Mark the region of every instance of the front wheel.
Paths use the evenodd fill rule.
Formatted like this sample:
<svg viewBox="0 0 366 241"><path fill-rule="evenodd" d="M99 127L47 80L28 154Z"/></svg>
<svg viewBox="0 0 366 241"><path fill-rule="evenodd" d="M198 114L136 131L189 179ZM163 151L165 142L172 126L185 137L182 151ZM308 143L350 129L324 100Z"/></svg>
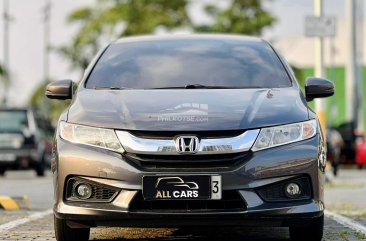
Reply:
<svg viewBox="0 0 366 241"><path fill-rule="evenodd" d="M60 219L59 219L54 216L54 222L55 236L57 241L88 241L89 239L90 232L90 228L71 228L66 224L66 220Z"/></svg>
<svg viewBox="0 0 366 241"><path fill-rule="evenodd" d="M289 229L290 233L290 237L292 241L321 241L323 236L324 222L324 215L321 216L312 220L311 224L307 226L303 227L290 227Z"/></svg>

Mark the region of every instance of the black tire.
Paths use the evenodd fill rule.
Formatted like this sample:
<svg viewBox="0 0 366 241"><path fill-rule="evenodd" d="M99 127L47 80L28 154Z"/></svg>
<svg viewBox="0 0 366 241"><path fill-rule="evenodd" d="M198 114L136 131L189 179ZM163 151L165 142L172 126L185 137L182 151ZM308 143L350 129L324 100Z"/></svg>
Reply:
<svg viewBox="0 0 366 241"><path fill-rule="evenodd" d="M292 241L321 241L323 236L324 222L324 215L321 215L323 216L314 219L311 223L311 224L305 227L290 227L289 229L290 233L290 237Z"/></svg>
<svg viewBox="0 0 366 241"><path fill-rule="evenodd" d="M358 165L358 169L361 170L363 169L363 165L359 164L361 165Z"/></svg>
<svg viewBox="0 0 366 241"><path fill-rule="evenodd" d="M39 163L35 169L36 173L38 177L44 177L45 175L45 169L44 164L43 166L40 162L40 165Z"/></svg>
<svg viewBox="0 0 366 241"><path fill-rule="evenodd" d="M54 222L55 236L57 241L88 241L89 239L90 232L90 228L71 228L67 225L65 220L54 217Z"/></svg>
<svg viewBox="0 0 366 241"><path fill-rule="evenodd" d="M4 176L5 174L6 168L2 167L0 167L0 176Z"/></svg>
<svg viewBox="0 0 366 241"><path fill-rule="evenodd" d="M46 164L45 163L45 158L43 154L41 161L40 162L36 164L35 169L36 173L38 177L44 177L45 175Z"/></svg>

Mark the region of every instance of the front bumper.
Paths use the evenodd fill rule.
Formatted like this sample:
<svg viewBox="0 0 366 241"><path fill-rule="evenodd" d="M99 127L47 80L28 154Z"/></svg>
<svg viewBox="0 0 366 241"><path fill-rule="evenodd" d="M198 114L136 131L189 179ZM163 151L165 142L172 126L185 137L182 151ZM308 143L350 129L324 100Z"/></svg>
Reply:
<svg viewBox="0 0 366 241"><path fill-rule="evenodd" d="M144 212L128 211L127 207L129 200L128 196L133 197L133 193L121 196L112 203L107 205L103 204L85 205L69 205L61 202L57 207L55 206L54 213L57 218L68 220L71 227L81 227L86 226L90 227L103 226L140 227L168 227L195 226L199 225L206 226L270 226L277 227L293 225L301 226L310 224L311 220L322 215L324 210L323 202L312 200L311 201L273 205L264 203L244 211L234 212L212 212L202 213L196 212L184 213L162 212L164 213L142 211ZM245 190L241 194L246 195Z"/></svg>
<svg viewBox="0 0 366 241"><path fill-rule="evenodd" d="M170 227L193 226L267 226L274 227L297 226L303 226L311 223L312 220L323 215L323 204L312 201L311 203L288 207L283 207L276 209L271 208L262 210L252 211L217 213L208 213L204 214L194 213L186 214L160 213L134 213L117 210L93 209L78 207L73 207L71 213L62 213L54 210L54 213L57 218L68 220L69 227L81 227L114 226L129 227ZM70 208L63 205L59 209L67 212Z"/></svg>
<svg viewBox="0 0 366 241"><path fill-rule="evenodd" d="M225 171L218 169L181 171L183 170L174 170L154 172L143 171L125 161L121 155L108 151L86 146L71 144L61 139L57 139L57 159L54 163L55 204L54 211L56 217L68 220L70 226L121 226L144 227L163 227L193 225L244 225L249 226L253 225L272 226L305 225L313 219L322 215L324 209L323 196L324 174L318 160L319 153L319 135L314 138L294 144L274 148L253 153L250 159L246 161L239 166ZM176 212L153 210L130 210L129 206L134 198L142 189L142 176L147 175L180 175L178 174L211 175L221 175L223 182L222 190L233 190L238 192L246 204L245 210L215 210L208 212L203 212L199 210L184 212ZM75 176L84 178L93 182L119 189L118 195L110 203L74 202L66 201L65 196L66 179ZM265 202L257 193L258 188L304 175L310 179L312 197L308 200L277 202Z"/></svg>

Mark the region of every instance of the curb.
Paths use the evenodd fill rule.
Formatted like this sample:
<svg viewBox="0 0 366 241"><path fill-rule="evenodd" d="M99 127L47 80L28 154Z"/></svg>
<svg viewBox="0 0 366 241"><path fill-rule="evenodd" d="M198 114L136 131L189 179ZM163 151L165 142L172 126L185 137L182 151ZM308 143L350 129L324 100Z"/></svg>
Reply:
<svg viewBox="0 0 366 241"><path fill-rule="evenodd" d="M29 200L27 196L19 197L1 196L0 197L0 209L9 210L9 211L14 210L25 209L29 209Z"/></svg>

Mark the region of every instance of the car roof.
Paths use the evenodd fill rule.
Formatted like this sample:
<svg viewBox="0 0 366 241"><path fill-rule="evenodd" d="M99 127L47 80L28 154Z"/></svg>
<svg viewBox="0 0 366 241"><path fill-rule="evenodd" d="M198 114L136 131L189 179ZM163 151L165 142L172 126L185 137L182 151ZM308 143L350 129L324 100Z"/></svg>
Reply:
<svg viewBox="0 0 366 241"><path fill-rule="evenodd" d="M241 35L219 34L165 34L163 35L146 35L127 37L121 38L113 42L114 44L125 43L141 42L152 41L177 40L198 40L202 39L207 40L238 40L248 42L255 42L259 43L264 42L264 40L260 38L251 36Z"/></svg>

